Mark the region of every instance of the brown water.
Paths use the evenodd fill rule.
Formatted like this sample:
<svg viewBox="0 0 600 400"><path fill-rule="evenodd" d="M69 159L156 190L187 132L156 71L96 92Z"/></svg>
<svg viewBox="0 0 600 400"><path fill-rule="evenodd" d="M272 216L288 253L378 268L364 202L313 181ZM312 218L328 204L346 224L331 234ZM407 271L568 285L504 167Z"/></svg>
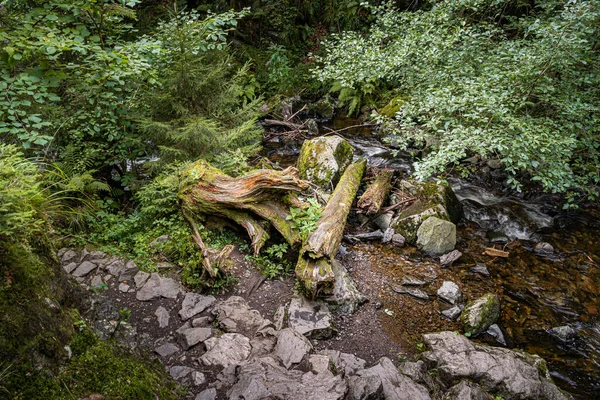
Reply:
<svg viewBox="0 0 600 400"><path fill-rule="evenodd" d="M555 197L542 195L524 200L506 195L483 185L452 178L451 183L463 205L466 217L459 225L457 248L464 254L450 269L441 269L436 260L425 258L413 248L397 249L375 244L361 244L348 249L360 253L374 268L394 282L400 282L403 276L409 275L432 281L425 289L433 298L443 279L457 282L468 299L474 299L489 291L498 294L501 300L500 325L509 347L540 355L546 360L557 385L583 399L600 398L600 222L600 211L597 207L565 214ZM434 331L460 329L459 325L444 318L439 313L439 304L435 301L428 302L384 290L381 295L382 302L392 315L382 314L380 319L391 340L408 347L415 346L421 334ZM387 167L408 175L411 170L411 158L406 154L394 155L393 151L378 141L371 127L365 127L341 132L355 148L357 156L368 158L368 167ZM267 142L262 154L284 166L294 164L303 139L278 137L276 141ZM490 257L482 253L491 245L487 235L490 231L507 236L508 244L494 246L510 252L508 259ZM577 338L564 342L550 333L550 327L571 326L578 334ZM535 242L549 242L555 249L554 255L539 256L533 250ZM328 127L335 129L360 124L359 120L339 118ZM485 277L469 270L478 263L485 263L491 276Z"/></svg>

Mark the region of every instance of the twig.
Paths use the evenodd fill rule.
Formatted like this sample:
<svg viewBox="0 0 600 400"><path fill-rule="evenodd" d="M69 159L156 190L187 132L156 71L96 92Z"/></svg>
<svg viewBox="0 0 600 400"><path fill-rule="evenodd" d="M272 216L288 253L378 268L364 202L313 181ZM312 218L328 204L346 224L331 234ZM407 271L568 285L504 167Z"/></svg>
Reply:
<svg viewBox="0 0 600 400"><path fill-rule="evenodd" d="M306 103L302 108L295 113L293 115L286 119L286 121L290 121L291 120L301 112L307 108ZM302 125L304 125L303 123Z"/></svg>
<svg viewBox="0 0 600 400"><path fill-rule="evenodd" d="M361 228L363 227L377 218L383 214L384 214L397 208L401 205L408 203L412 201L417 200L417 198L411 197L413 198L408 198L401 201L391 206L389 206L383 209L377 214L369 219L359 226Z"/></svg>

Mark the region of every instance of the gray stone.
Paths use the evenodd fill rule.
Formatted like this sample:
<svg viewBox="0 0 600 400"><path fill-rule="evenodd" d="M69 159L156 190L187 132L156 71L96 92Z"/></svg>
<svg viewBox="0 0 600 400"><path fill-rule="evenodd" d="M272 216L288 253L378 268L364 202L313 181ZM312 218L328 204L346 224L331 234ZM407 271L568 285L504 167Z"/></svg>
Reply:
<svg viewBox="0 0 600 400"><path fill-rule="evenodd" d="M378 400L383 398L383 385L381 379L376 376L368 376L364 377L360 376L352 376L348 378L348 391L347 400Z"/></svg>
<svg viewBox="0 0 600 400"><path fill-rule="evenodd" d="M126 264L123 269L122 269L118 279L120 282L127 281L131 281L136 274L138 273L139 269L135 263L136 262L134 262L130 260Z"/></svg>
<svg viewBox="0 0 600 400"><path fill-rule="evenodd" d="M414 399L425 400L430 400L429 391L423 386L415 382L408 377L399 373L398 369L395 367L390 359L384 357L380 359L379 363L369 369L365 369L357 372L356 376L365 378L372 377L379 378L383 387L383 395L386 400L410 400Z"/></svg>
<svg viewBox="0 0 600 400"><path fill-rule="evenodd" d="M304 141L297 163L301 178L309 181L326 190L332 190L335 186L343 173L353 160L354 148L343 138L336 136L324 136L313 139Z"/></svg>
<svg viewBox="0 0 600 400"><path fill-rule="evenodd" d="M161 278L160 284L161 292L161 296L165 298L173 299L177 298L178 295L183 292L183 290L180 283L171 278Z"/></svg>
<svg viewBox="0 0 600 400"><path fill-rule="evenodd" d="M313 119L308 119L306 122L307 130L309 135L314 136L318 135L319 134L319 130L317 122Z"/></svg>
<svg viewBox="0 0 600 400"><path fill-rule="evenodd" d="M284 325L285 316L286 310L285 306L279 306L274 316L274 321L275 329L278 331L282 329Z"/></svg>
<svg viewBox="0 0 600 400"><path fill-rule="evenodd" d="M170 240L170 236L167 234L163 235L162 235L153 240L153 241L148 245L152 247L157 245L160 244L168 242Z"/></svg>
<svg viewBox="0 0 600 400"><path fill-rule="evenodd" d="M141 289L136 293L136 299L142 301L147 301L161 297L175 299L182 291L181 285L177 282L170 278L163 278L157 273L152 273L150 277Z"/></svg>
<svg viewBox="0 0 600 400"><path fill-rule="evenodd" d="M486 331L486 333L495 338L496 341L504 346L508 345L507 344L502 331L500 327L496 324L492 324Z"/></svg>
<svg viewBox="0 0 600 400"><path fill-rule="evenodd" d="M379 229L383 232L385 232L390 226L391 225L394 214L395 213L391 211L380 215L372 221L379 227Z"/></svg>
<svg viewBox="0 0 600 400"><path fill-rule="evenodd" d="M448 267L450 266L462 256L461 252L457 250L454 250L440 257L440 264L444 267Z"/></svg>
<svg viewBox="0 0 600 400"><path fill-rule="evenodd" d="M214 296L203 296L199 294L191 292L187 292L183 301L181 310L179 311L179 315L183 321L187 320L202 312L211 306L215 304L216 300Z"/></svg>
<svg viewBox="0 0 600 400"><path fill-rule="evenodd" d="M195 386L199 386L204 384L205 382L206 384L206 379L205 375L201 372L197 371L192 371L191 376L192 384Z"/></svg>
<svg viewBox="0 0 600 400"><path fill-rule="evenodd" d="M226 367L239 364L248 358L251 352L250 340L246 337L240 334L234 333L227 333L219 337L215 337L208 339L204 342L208 351L200 357L201 362L208 366L216 365ZM203 328L193 328L196 329L205 329Z"/></svg>
<svg viewBox="0 0 600 400"><path fill-rule="evenodd" d="M335 279L335 281L332 293L322 298L329 303L335 304L340 312L348 314L354 313L359 307L367 301L366 297L360 293L355 283L349 275L345 267L340 264L337 260L333 260L331 264Z"/></svg>
<svg viewBox="0 0 600 400"><path fill-rule="evenodd" d="M480 345L472 342L464 336L453 332L446 331L441 333L424 335L424 339L430 350L420 355L430 368L437 368L438 378L442 384L448 387L463 379L467 379L479 384L487 391L493 393L502 393L503 398L568 400L570 397L564 394L552 383L549 372L544 361L540 357L522 352L496 347Z"/></svg>
<svg viewBox="0 0 600 400"><path fill-rule="evenodd" d="M191 322L192 327L209 327L214 320L215 319L211 316L205 316L197 318L196 318L192 320L192 324Z"/></svg>
<svg viewBox="0 0 600 400"><path fill-rule="evenodd" d="M164 328L168 326L169 324L170 315L168 311L162 306L160 306L155 310L155 315L157 318L159 325L160 328Z"/></svg>
<svg viewBox="0 0 600 400"><path fill-rule="evenodd" d="M558 327L554 327L549 330L550 333L563 341L568 341L573 339L577 337L578 335L576 330L569 326L560 326Z"/></svg>
<svg viewBox="0 0 600 400"><path fill-rule="evenodd" d="M456 244L456 226L451 222L435 217L429 217L419 227L417 234L417 247L428 255L433 257L445 254L453 250Z"/></svg>
<svg viewBox="0 0 600 400"><path fill-rule="evenodd" d="M276 338L272 336L265 337L256 337L250 340L250 344L252 349L251 352L251 357L258 357L266 355L272 353L275 348L276 342Z"/></svg>
<svg viewBox="0 0 600 400"><path fill-rule="evenodd" d="M486 264L482 263L477 263L475 266L470 269L472 271L470 272L478 273L485 276L489 276L490 274L487 268Z"/></svg>
<svg viewBox="0 0 600 400"><path fill-rule="evenodd" d="M125 283L121 283L118 288L120 292L125 293L129 292L130 286Z"/></svg>
<svg viewBox="0 0 600 400"><path fill-rule="evenodd" d="M117 258L106 267L107 272L112 275L116 277L119 277L122 271L124 270L125 266L125 261L121 258Z"/></svg>
<svg viewBox="0 0 600 400"><path fill-rule="evenodd" d="M71 262L63 266L63 268L66 272L70 274L71 273L77 268L78 264L74 262Z"/></svg>
<svg viewBox="0 0 600 400"><path fill-rule="evenodd" d="M173 366L169 369L169 373L175 380L180 381L194 371L194 369L186 366Z"/></svg>
<svg viewBox="0 0 600 400"><path fill-rule="evenodd" d="M311 301L301 296L294 296L291 301L288 310L288 326L297 332L311 339L328 339L333 335L334 331L332 324L332 317L328 307L325 303L315 301Z"/></svg>
<svg viewBox="0 0 600 400"><path fill-rule="evenodd" d="M428 372L426 364L421 360L416 361L418 362L405 362L401 364L399 368L399 372L407 376L414 381L423 385L424 385L431 390L436 390L436 385L432 377Z"/></svg>
<svg viewBox="0 0 600 400"><path fill-rule="evenodd" d="M171 343L166 343L154 349L154 351L162 357L167 357L180 351L180 350L175 344Z"/></svg>
<svg viewBox="0 0 600 400"><path fill-rule="evenodd" d="M427 284L427 282L421 279L416 278L412 276L407 275L403 277L402 281L402 285L405 286L423 286Z"/></svg>
<svg viewBox="0 0 600 400"><path fill-rule="evenodd" d="M294 364L301 362L303 358L313 347L307 339L290 328L285 328L279 332L277 342L274 353L282 362L284 366L288 369Z"/></svg>
<svg viewBox="0 0 600 400"><path fill-rule="evenodd" d="M199 393L195 398L195 400L215 400L217 395L217 392L215 388L209 388Z"/></svg>
<svg viewBox="0 0 600 400"><path fill-rule="evenodd" d="M330 369L331 362L330 361L330 357L320 354L313 354L308 357L308 362L310 366L312 372L318 374L327 372L331 372Z"/></svg>
<svg viewBox="0 0 600 400"><path fill-rule="evenodd" d="M185 351L192 347L200 343L205 341L212 336L212 328L203 328L189 328L184 330L179 333L180 343Z"/></svg>
<svg viewBox="0 0 600 400"><path fill-rule="evenodd" d="M137 289L141 289L148 279L149 279L150 275L149 273L143 271L139 271L134 277L134 281Z"/></svg>
<svg viewBox="0 0 600 400"><path fill-rule="evenodd" d="M366 364L366 361L352 354L347 353L343 353L339 351L335 350L321 350L316 354L327 356L331 364L335 367L336 371L344 371L345 376L349 376L354 375L358 371L364 369Z"/></svg>
<svg viewBox="0 0 600 400"><path fill-rule="evenodd" d="M391 240L392 244L393 244L398 247L402 247L405 245L406 241L406 240L403 235L399 234L400 233L396 233L392 236Z"/></svg>
<svg viewBox="0 0 600 400"><path fill-rule="evenodd" d="M84 277L86 276L95 269L97 268L97 265L89 261L84 261L72 272L73 276L78 277Z"/></svg>
<svg viewBox="0 0 600 400"><path fill-rule="evenodd" d="M342 400L347 390L347 386L341 375L335 376L329 372L315 374L311 372L304 373L297 370L287 370L279 365L275 360L269 357L263 357L242 364L239 368L238 379L227 393L228 398L232 400L292 399L319 400Z"/></svg>
<svg viewBox="0 0 600 400"><path fill-rule="evenodd" d="M460 315L464 307L461 305L456 305L452 307L441 311L441 314L445 317L452 321L455 321Z"/></svg>
<svg viewBox="0 0 600 400"><path fill-rule="evenodd" d="M438 289L437 294L439 298L453 305L463 302L463 295L461 290L456 283L449 281L444 281L441 287Z"/></svg>
<svg viewBox="0 0 600 400"><path fill-rule="evenodd" d="M59 250L58 254L61 261L61 263L65 264L73 262L74 263L79 263L81 259L80 256L79 252L77 252L77 250L70 248L64 248Z"/></svg>
<svg viewBox="0 0 600 400"><path fill-rule="evenodd" d="M106 253L102 251L98 250L92 250L85 255L84 260L90 261L103 259L106 257Z"/></svg>
<svg viewBox="0 0 600 400"><path fill-rule="evenodd" d="M382 243L387 243L391 241L393 236L395 233L394 229L392 228L387 228L383 233Z"/></svg>
<svg viewBox="0 0 600 400"><path fill-rule="evenodd" d="M483 388L475 383L468 381L462 381L452 387L446 392L442 398L444 400L490 400L491 396L485 392Z"/></svg>
<svg viewBox="0 0 600 400"><path fill-rule="evenodd" d="M534 250L535 253L545 255L554 253L554 249L552 245L546 242L540 242L535 245Z"/></svg>
<svg viewBox="0 0 600 400"><path fill-rule="evenodd" d="M423 290L413 286L406 286L392 285L391 288L394 292L401 294L406 294L414 297L421 300L430 300L428 294L424 291Z"/></svg>
<svg viewBox="0 0 600 400"><path fill-rule="evenodd" d="M224 301L217 303L212 312L217 318L220 327L227 332L243 333L249 336L253 336L259 328L263 326L265 321L258 311L251 309L247 302L242 298L238 296L232 296Z"/></svg>
<svg viewBox="0 0 600 400"><path fill-rule="evenodd" d="M92 279L90 283L90 286L93 287L99 287L103 282L102 277L98 275L95 275Z"/></svg>
<svg viewBox="0 0 600 400"><path fill-rule="evenodd" d="M488 293L474 301L467 304L463 310L460 317L464 331L470 333L472 336L476 336L487 329L491 325L496 322L500 315L500 305L498 297L492 293Z"/></svg>

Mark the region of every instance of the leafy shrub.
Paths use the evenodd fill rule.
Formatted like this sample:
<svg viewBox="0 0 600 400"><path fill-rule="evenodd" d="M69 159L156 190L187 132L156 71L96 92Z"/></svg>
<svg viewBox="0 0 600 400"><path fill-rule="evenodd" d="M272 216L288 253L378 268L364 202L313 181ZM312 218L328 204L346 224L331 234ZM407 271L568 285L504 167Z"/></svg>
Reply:
<svg viewBox="0 0 600 400"><path fill-rule="evenodd" d="M283 243L281 244L274 244L263 250L264 255L254 256L246 256L247 260L252 262L261 273L270 279L275 279L291 270L291 266L287 260L284 257L289 247L287 243Z"/></svg>
<svg viewBox="0 0 600 400"><path fill-rule="evenodd" d="M305 208L290 207L290 215L285 218L290 221L293 229L297 229L299 232L302 239L305 241L309 234L317 228L317 223L322 213L322 208L318 202L312 198L308 198L308 206Z"/></svg>

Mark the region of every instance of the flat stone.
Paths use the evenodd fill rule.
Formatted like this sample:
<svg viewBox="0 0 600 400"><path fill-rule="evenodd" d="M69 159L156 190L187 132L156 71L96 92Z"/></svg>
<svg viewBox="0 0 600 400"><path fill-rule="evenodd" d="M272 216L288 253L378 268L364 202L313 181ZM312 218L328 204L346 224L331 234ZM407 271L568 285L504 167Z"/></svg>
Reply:
<svg viewBox="0 0 600 400"><path fill-rule="evenodd" d="M92 250L86 254L84 259L89 261L96 260L104 259L107 255L106 253L100 250Z"/></svg>
<svg viewBox="0 0 600 400"><path fill-rule="evenodd" d="M347 400L368 400L383 399L383 386L382 381L379 377L371 375L372 376L352 376L348 378L348 391Z"/></svg>
<svg viewBox="0 0 600 400"><path fill-rule="evenodd" d="M212 336L212 328L189 328L184 330L180 334L180 343L184 348L186 350L200 343L205 341Z"/></svg>
<svg viewBox="0 0 600 400"><path fill-rule="evenodd" d="M157 317L159 325L160 328L164 328L168 326L169 324L170 315L168 311L162 306L159 306L155 312L155 316Z"/></svg>
<svg viewBox="0 0 600 400"><path fill-rule="evenodd" d="M383 214L382 214L377 217L373 221L379 228L382 232L385 232L390 226L391 225L394 214L394 212L388 212Z"/></svg>
<svg viewBox="0 0 600 400"><path fill-rule="evenodd" d="M288 310L288 326L297 332L311 339L328 339L333 335L334 331L331 320L332 316L326 304L321 302L311 301L301 296L294 296L291 301Z"/></svg>
<svg viewBox="0 0 600 400"><path fill-rule="evenodd" d="M64 248L60 250L59 251L59 256L62 264L72 263L71 262L77 263L81 260L80 255L80 254L77 250L68 248Z"/></svg>
<svg viewBox="0 0 600 400"><path fill-rule="evenodd" d="M463 295L461 290L456 283L449 281L444 281L441 287L438 289L437 294L439 298L453 305L463 302Z"/></svg>
<svg viewBox="0 0 600 400"><path fill-rule="evenodd" d="M136 295L136 299L142 301L146 301L161 297L175 299L182 290L181 285L177 282L170 278L163 278L157 273L152 273L148 280L140 290L139 289Z"/></svg>
<svg viewBox="0 0 600 400"><path fill-rule="evenodd" d="M195 370L194 369L186 366L173 366L169 369L169 373L175 380L179 381L186 377L191 373Z"/></svg>
<svg viewBox="0 0 600 400"><path fill-rule="evenodd" d="M63 266L63 268L66 272L70 274L71 273L77 268L78 264L74 262L71 262Z"/></svg>
<svg viewBox="0 0 600 400"><path fill-rule="evenodd" d="M329 359L330 363L334 365L337 371L343 371L346 376L354 375L358 371L364 369L366 364L366 361L352 354L347 353L343 353L339 351L335 350L321 350L316 354L327 356Z"/></svg>
<svg viewBox="0 0 600 400"><path fill-rule="evenodd" d="M199 294L191 292L187 292L183 301L181 310L179 311L179 315L183 321L185 321L202 312L211 306L215 304L216 300L214 296L203 296Z"/></svg>
<svg viewBox="0 0 600 400"><path fill-rule="evenodd" d="M179 294L183 291L180 283L171 278L161 278L160 287L161 285L161 296L165 298L176 299Z"/></svg>
<svg viewBox="0 0 600 400"><path fill-rule="evenodd" d="M217 392L215 388L209 388L199 393L195 398L195 400L215 400L217 395Z"/></svg>
<svg viewBox="0 0 600 400"><path fill-rule="evenodd" d="M323 373L330 372L330 359L328 356L320 354L313 354L308 357L308 362L310 366L312 372L318 374Z"/></svg>
<svg viewBox="0 0 600 400"><path fill-rule="evenodd" d="M470 268L471 272L477 273L485 276L489 276L490 274L486 265L487 264L481 263L477 263L474 267Z"/></svg>
<svg viewBox="0 0 600 400"><path fill-rule="evenodd" d="M135 275L139 272L139 267L138 269L137 265L131 260L127 262L125 266L121 271L118 278L120 282L127 281L131 281Z"/></svg>
<svg viewBox="0 0 600 400"><path fill-rule="evenodd" d="M391 241L393 236L395 233L394 229L390 227L391 228L388 228L383 232L382 243L387 243Z"/></svg>
<svg viewBox="0 0 600 400"><path fill-rule="evenodd" d="M227 367L231 365L237 365L246 360L249 356L251 352L250 340L246 337L240 334L234 333L227 333L219 337L209 338L204 342L208 351L199 358L203 364L209 366L217 365L223 367ZM193 328L196 329L205 329L203 328Z"/></svg>
<svg viewBox="0 0 600 400"><path fill-rule="evenodd" d="M78 277L84 277L86 276L95 269L97 268L97 265L89 261L84 261L72 272L73 276Z"/></svg>
<svg viewBox="0 0 600 400"><path fill-rule="evenodd" d="M452 307L442 311L441 312L442 315L452 321L453 321L457 320L461 313L464 307L461 305L456 305Z"/></svg>
<svg viewBox="0 0 600 400"><path fill-rule="evenodd" d="M180 349L174 344L168 342L154 349L154 351L162 357L167 357L180 351Z"/></svg>
<svg viewBox="0 0 600 400"><path fill-rule="evenodd" d="M398 247L402 247L405 245L406 241L405 237L402 235L398 233L396 233L392 236L391 240L392 244L393 244Z"/></svg>
<svg viewBox="0 0 600 400"><path fill-rule="evenodd" d="M423 280L410 276L404 276L402 280L402 285L405 286L423 286L427 284L427 282Z"/></svg>
<svg viewBox="0 0 600 400"><path fill-rule="evenodd" d="M462 256L461 252L457 250L454 250L440 257L440 264L444 267L448 267L450 266Z"/></svg>
<svg viewBox="0 0 600 400"><path fill-rule="evenodd" d="M150 274L144 271L138 271L136 275L134 276L134 280L136 287L139 291L142 287L150 277Z"/></svg>
<svg viewBox="0 0 600 400"><path fill-rule="evenodd" d="M300 363L305 355L312 349L312 346L307 339L290 328L285 328L279 332L277 342L274 353L282 362L284 366L288 369L294 364Z"/></svg>
<svg viewBox="0 0 600 400"><path fill-rule="evenodd" d="M464 380L451 387L444 395L443 400L490 400L490 395L486 393L484 389L476 383Z"/></svg>
<svg viewBox="0 0 600 400"><path fill-rule="evenodd" d="M391 287L394 292L401 294L406 294L421 300L424 300L429 301L430 299L428 294L424 291L416 287L410 286L406 286L392 285Z"/></svg>
<svg viewBox="0 0 600 400"><path fill-rule="evenodd" d="M118 288L120 292L127 293L129 291L130 287L130 286L125 283L121 283Z"/></svg>
<svg viewBox="0 0 600 400"><path fill-rule="evenodd" d="M90 282L90 286L93 287L99 287L103 282L102 277L99 275L95 275Z"/></svg>
<svg viewBox="0 0 600 400"><path fill-rule="evenodd" d="M224 331L232 333L242 333L252 337L264 324L265 320L257 310L251 309L247 302L242 297L236 296L232 296L224 301L217 303L214 307L212 312L216 317L220 326Z"/></svg>
<svg viewBox="0 0 600 400"><path fill-rule="evenodd" d="M504 346L508 346L507 345L505 338L501 329L497 324L491 324L486 331L486 333L495 338L496 341Z"/></svg>
<svg viewBox="0 0 600 400"><path fill-rule="evenodd" d="M107 265L106 269L108 273L116 277L120 276L121 272L124 270L125 266L125 262L122 258L118 258L113 261L113 262L108 265Z"/></svg>
<svg viewBox="0 0 600 400"><path fill-rule="evenodd" d="M214 320L215 319L211 316L205 316L193 319L191 323L192 327L207 327L211 325Z"/></svg>
<svg viewBox="0 0 600 400"><path fill-rule="evenodd" d="M205 382L206 384L206 376L201 372L197 371L193 371L191 374L192 384L195 386L199 386L204 384Z"/></svg>

